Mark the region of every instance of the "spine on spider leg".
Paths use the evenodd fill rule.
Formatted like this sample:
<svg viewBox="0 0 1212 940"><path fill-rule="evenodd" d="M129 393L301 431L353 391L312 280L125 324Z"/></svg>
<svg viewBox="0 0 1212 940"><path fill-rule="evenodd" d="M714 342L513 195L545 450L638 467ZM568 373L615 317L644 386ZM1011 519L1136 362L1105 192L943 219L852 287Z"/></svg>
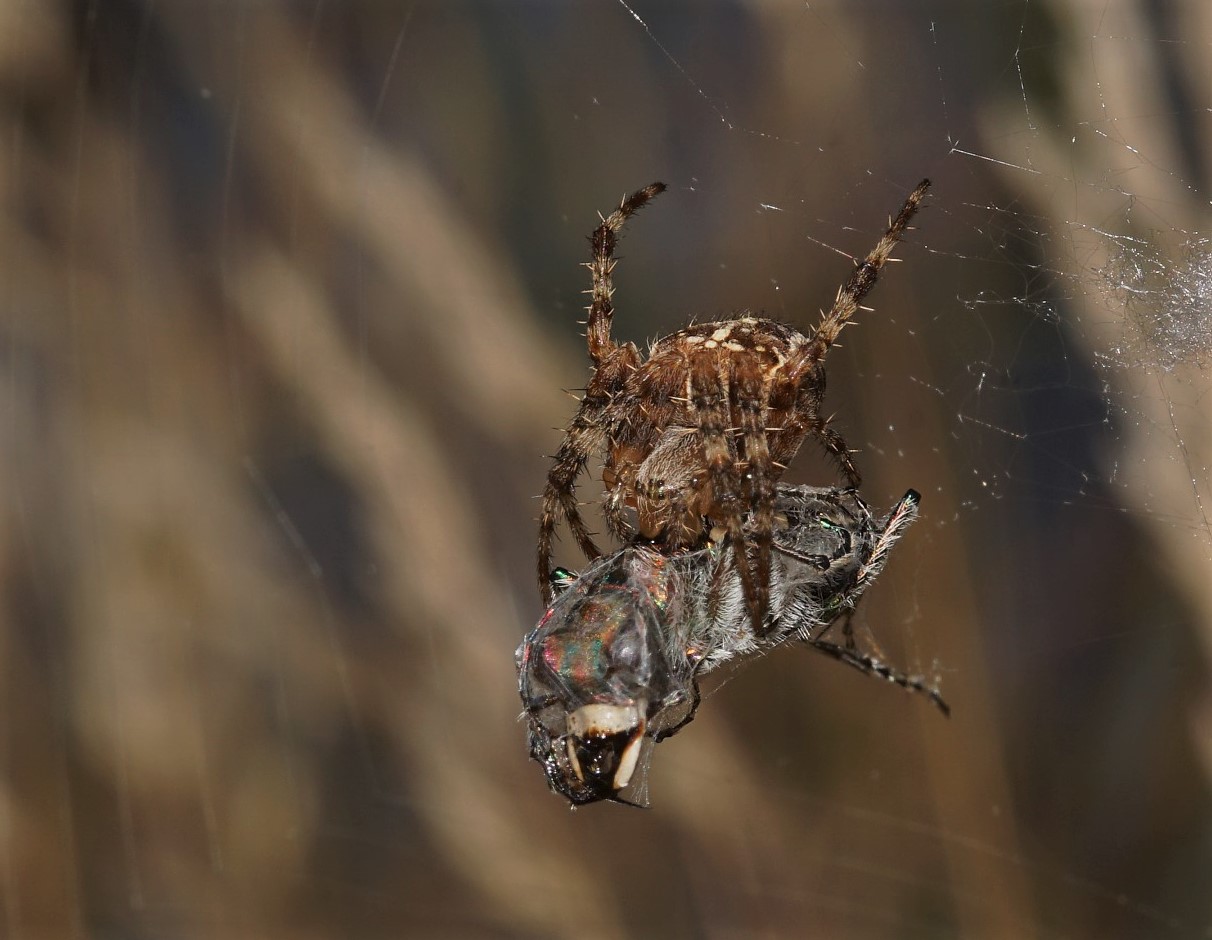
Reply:
<svg viewBox="0 0 1212 940"><path fill-rule="evenodd" d="M923 179L909 196L883 236L872 251L858 263L843 286L839 289L833 305L818 327L811 345L810 361L819 361L860 307L862 301L878 280L879 273L909 226L931 184L928 179Z"/></svg>

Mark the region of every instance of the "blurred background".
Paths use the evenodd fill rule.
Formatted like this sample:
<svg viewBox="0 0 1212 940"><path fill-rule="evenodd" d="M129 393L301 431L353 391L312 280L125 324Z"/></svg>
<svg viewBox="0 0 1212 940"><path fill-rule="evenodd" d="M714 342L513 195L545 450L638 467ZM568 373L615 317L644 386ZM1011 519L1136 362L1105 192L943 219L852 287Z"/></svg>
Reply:
<svg viewBox="0 0 1212 940"><path fill-rule="evenodd" d="M1212 931L1212 707L1205 682L1212 645L1212 551L1209 202L1212 143L1212 9L1200 2L737 2L426 0L0 0L0 933L7 937L1200 937ZM671 189L628 228L618 253L615 335L638 342L745 307L807 328L921 176L935 180L928 206L830 365L828 407L859 456L867 499L883 509L913 486L924 508L857 616L898 665L939 678L954 715L816 656L789 648L709 681L697 721L654 753L647 811L603 804L571 812L526 756L512 651L542 612L533 578L537 493L588 370L581 331L589 232L623 194L659 178ZM835 472L809 444L787 479L825 483ZM582 563L565 538L557 562Z"/></svg>

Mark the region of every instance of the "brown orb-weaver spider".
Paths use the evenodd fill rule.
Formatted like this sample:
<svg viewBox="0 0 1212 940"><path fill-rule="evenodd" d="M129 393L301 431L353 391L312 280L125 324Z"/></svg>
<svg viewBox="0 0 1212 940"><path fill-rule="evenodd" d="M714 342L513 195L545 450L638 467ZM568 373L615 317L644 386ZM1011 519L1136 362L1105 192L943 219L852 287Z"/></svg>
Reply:
<svg viewBox="0 0 1212 940"><path fill-rule="evenodd" d="M552 543L559 515L563 514L580 549L591 561L601 555L581 517L575 494L576 480L594 452L603 455L604 515L610 534L625 542L636 534L624 516L624 506L636 510L638 536L669 552L699 547L718 526L733 546L745 545L744 521L752 515L753 565L747 552L737 552L744 595L755 633L764 636L769 599L775 484L808 433L814 435L837 461L849 484L857 489L861 479L844 439L819 412L826 385L823 357L878 279L878 274L914 216L930 184L924 179L912 192L874 249L856 266L810 337L787 325L741 313L731 319L691 326L654 342L645 362L633 343L617 344L611 337L614 253L618 234L627 220L667 187L658 181L630 195L592 234L591 286L586 338L594 372L557 453L544 490L538 542L538 577L543 597L549 604Z"/></svg>

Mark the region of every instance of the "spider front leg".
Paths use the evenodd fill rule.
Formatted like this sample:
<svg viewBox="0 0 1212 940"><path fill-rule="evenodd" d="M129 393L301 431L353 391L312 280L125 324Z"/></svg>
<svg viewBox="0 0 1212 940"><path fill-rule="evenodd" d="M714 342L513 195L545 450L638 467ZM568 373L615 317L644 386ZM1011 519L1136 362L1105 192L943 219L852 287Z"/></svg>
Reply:
<svg viewBox="0 0 1212 940"><path fill-rule="evenodd" d="M822 442L825 448L837 461L851 489L858 489L861 485L862 480L861 475L852 458L853 453L840 433L835 430L824 419L820 419L820 426L814 432Z"/></svg>
<svg viewBox="0 0 1212 940"><path fill-rule="evenodd" d="M603 482L605 489L605 496L602 506L603 516L608 532L613 538L622 543L628 543L634 534L634 528L627 519L626 508L635 502L633 495L637 468L633 463L625 460L616 461L608 454L606 465L603 470Z"/></svg>
<svg viewBox="0 0 1212 940"><path fill-rule="evenodd" d="M732 437L729 432L730 402L727 385L713 356L702 355L691 358L689 373L689 398L699 426L711 495L710 518L723 524L726 528L746 602L755 631L761 634L769 599L769 577L759 582L750 566L743 529L745 512L749 509L737 473L738 457Z"/></svg>
<svg viewBox="0 0 1212 940"><path fill-rule="evenodd" d="M893 250L909 226L931 184L926 178L921 181L906 200L896 218L891 221L885 234L866 257L857 262L848 279L839 289L830 311L824 315L808 348L808 364L822 361L831 345L861 307L861 302L876 283L881 269L889 259Z"/></svg>
<svg viewBox="0 0 1212 940"><path fill-rule="evenodd" d="M617 234L632 215L667 188L664 183L654 182L623 200L618 209L605 219L590 237L592 249L591 261L586 265L591 271L591 300L587 324L588 353L599 367L617 347L611 336L613 310L612 299L613 292L612 273L617 260L612 256L617 243Z"/></svg>
<svg viewBox="0 0 1212 940"><path fill-rule="evenodd" d="M908 229L931 184L928 179L921 181L908 197L899 212L875 247L855 266L845 283L839 288L831 308L822 318L812 339L788 362L787 371L790 382L801 389L800 402L796 410L802 413L799 423L805 432L812 433L837 460L852 487L857 488L862 481L844 440L821 416L819 410L825 391L824 358L843 329L860 309L863 300L875 285L883 267L889 260L893 250Z"/></svg>
<svg viewBox="0 0 1212 940"><path fill-rule="evenodd" d="M753 593L745 596L755 634L762 638L768 631L765 615L768 608L774 519L774 481L777 476L770 450L766 426L768 414L766 380L757 369L740 369L733 380L734 407L740 418L740 428L748 472L746 489L751 509L751 530L754 549ZM734 553L745 554L744 544L734 547Z"/></svg>
<svg viewBox="0 0 1212 940"><path fill-rule="evenodd" d="M559 515L564 517L582 553L591 561L601 555L581 516L575 490L576 480L584 469L589 455L604 450L607 435L601 419L628 375L639 363L639 354L633 344L627 344L616 348L597 370L564 437L548 476L543 496L537 551L537 573L542 599L549 604L553 595L551 582L552 544Z"/></svg>
<svg viewBox="0 0 1212 940"><path fill-rule="evenodd" d="M552 545L558 514L564 515L582 552L591 560L601 555L581 517L575 495L575 481L584 469L589 455L603 450L606 439L602 418L630 372L639 366L639 354L633 344L619 345L611 338L614 253L618 233L628 219L666 187L664 183L655 182L624 199L619 208L603 221L590 237L592 250L590 263L591 283L586 335L588 352L596 370L557 454L544 491L537 550L538 559L537 572L541 595L548 604L553 599L550 581Z"/></svg>
<svg viewBox="0 0 1212 940"><path fill-rule="evenodd" d="M575 481L584 468L593 444L600 441L601 435L588 416L579 411L569 428L557 454L543 493L537 548L537 573L541 595L545 603L550 604L553 598L552 571L552 548L558 516L563 515L582 553L591 561L601 555L580 515L575 493Z"/></svg>
<svg viewBox="0 0 1212 940"><path fill-rule="evenodd" d="M825 394L826 378L823 363L811 360L813 346L807 345L790 362L788 369L792 382L798 383L799 391L794 413L784 423L784 427L775 435L780 444L785 440L799 440L810 434L815 437L836 462L851 488L858 489L862 482L860 473L853 460L853 453L840 433L830 426L829 421L820 415L820 406Z"/></svg>

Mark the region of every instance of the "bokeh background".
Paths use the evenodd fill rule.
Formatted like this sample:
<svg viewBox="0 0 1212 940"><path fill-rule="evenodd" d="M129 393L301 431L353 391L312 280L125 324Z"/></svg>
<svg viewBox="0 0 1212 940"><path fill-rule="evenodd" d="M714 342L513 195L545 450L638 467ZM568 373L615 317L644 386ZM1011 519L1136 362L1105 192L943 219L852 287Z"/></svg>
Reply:
<svg viewBox="0 0 1212 940"><path fill-rule="evenodd" d="M1202 2L754 2L362 0L0 0L0 933L7 937L1195 937L1212 930L1212 712L1205 683L1212 638L1208 261L1212 14ZM672 187L626 231L617 275L617 335L639 341L745 306L808 327L917 179L930 175L935 191L864 316L830 358L829 406L859 456L869 500L886 507L911 486L924 493L923 512L858 616L896 663L940 679L954 716L806 652L785 649L712 682L696 723L657 750L648 781L652 807L566 809L526 757L512 650L542 612L532 576L537 493L587 370L580 326L588 232L624 193L659 178ZM788 479L822 483L834 471L808 446Z"/></svg>

